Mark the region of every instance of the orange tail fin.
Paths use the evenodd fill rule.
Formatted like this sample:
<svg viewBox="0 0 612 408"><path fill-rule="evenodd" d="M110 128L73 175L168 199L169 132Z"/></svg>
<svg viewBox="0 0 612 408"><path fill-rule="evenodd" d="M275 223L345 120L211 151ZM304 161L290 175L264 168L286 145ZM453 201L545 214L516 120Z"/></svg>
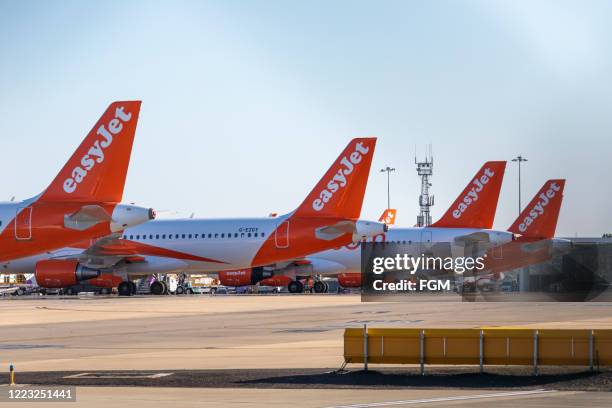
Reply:
<svg viewBox="0 0 612 408"><path fill-rule="evenodd" d="M395 223L397 210L395 209L386 209L382 214L379 219L378 221L383 223L387 225L394 225Z"/></svg>
<svg viewBox="0 0 612 408"><path fill-rule="evenodd" d="M354 219L359 219L377 138L358 138L352 140L295 212L294 216L305 217L336 217Z"/></svg>
<svg viewBox="0 0 612 408"><path fill-rule="evenodd" d="M471 181L440 220L431 225L433 227L460 228L477 228L488 229L492 228L506 165L506 161L492 161L484 164Z"/></svg>
<svg viewBox="0 0 612 408"><path fill-rule="evenodd" d="M70 158L53 181L41 195L40 200L47 201L80 201L117 202L121 201L140 109L141 101L125 101L112 103Z"/></svg>
<svg viewBox="0 0 612 408"><path fill-rule="evenodd" d="M563 197L565 183L565 179L553 179L546 182L508 230L509 231L526 237L548 239L554 237Z"/></svg>

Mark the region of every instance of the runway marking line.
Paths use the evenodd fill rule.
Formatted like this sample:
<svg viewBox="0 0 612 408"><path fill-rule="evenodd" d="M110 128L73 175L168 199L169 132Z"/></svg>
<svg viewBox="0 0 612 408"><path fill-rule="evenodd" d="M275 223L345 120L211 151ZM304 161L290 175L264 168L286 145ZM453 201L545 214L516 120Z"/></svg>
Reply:
<svg viewBox="0 0 612 408"><path fill-rule="evenodd" d="M171 372L169 373L143 374L136 374L134 375L126 373L102 373L98 374L94 373L82 373L66 376L62 378L67 379L76 379L80 378L85 379L142 379L146 378L151 379L155 379L169 376L175 374Z"/></svg>
<svg viewBox="0 0 612 408"><path fill-rule="evenodd" d="M370 403L346 405L332 406L326 408L361 408L380 407L398 405L411 405L429 403L468 400L505 397L533 395L559 392L555 390L550 390L538 389L540 390L507 392L500 393L484 394L462 396L442 397L436 398L409 400L402 400Z"/></svg>

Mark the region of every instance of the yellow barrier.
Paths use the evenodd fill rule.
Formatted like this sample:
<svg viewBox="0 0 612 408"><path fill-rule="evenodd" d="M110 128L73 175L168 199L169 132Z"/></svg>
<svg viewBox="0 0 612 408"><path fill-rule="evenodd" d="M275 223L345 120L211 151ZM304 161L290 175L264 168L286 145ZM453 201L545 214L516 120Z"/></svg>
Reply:
<svg viewBox="0 0 612 408"><path fill-rule="evenodd" d="M575 330L551 329L499 328L447 329L387 328L364 328L345 329L344 338L344 355L345 363L363 363L366 370L368 363L383 364L420 364L422 372L426 364L471 365L479 365L482 372L484 365L532 365L536 374L540 365L556 365L589 366L592 370L594 365L612 365L612 330Z"/></svg>

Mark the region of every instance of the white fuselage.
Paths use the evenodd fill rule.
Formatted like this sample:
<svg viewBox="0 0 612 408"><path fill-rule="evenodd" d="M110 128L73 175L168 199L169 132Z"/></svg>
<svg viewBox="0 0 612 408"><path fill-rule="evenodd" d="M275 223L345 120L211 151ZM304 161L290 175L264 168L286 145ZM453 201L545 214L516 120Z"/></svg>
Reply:
<svg viewBox="0 0 612 408"><path fill-rule="evenodd" d="M123 239L142 245L145 262L137 262L122 266L122 271L129 274L164 273L186 272L191 273L205 273L248 268L253 266L253 258L261 246L283 221L285 217L278 218L212 219L156 220L125 230ZM464 256L463 249L454 244L456 239L476 233L485 233L489 236L490 246L499 246L512 240L512 234L504 231L455 228L394 228L383 234L376 235L370 240L401 243L414 256L418 256L425 252L436 253L440 251L440 256ZM314 274L332 275L344 272L360 272L361 264L360 246L356 244L319 252L306 257L312 264ZM75 256L84 251L77 248L65 248L54 252L16 260L0 265L0 270L9 273L33 273L38 260L60 257ZM146 253L150 248L154 248L151 252ZM197 258L205 258L210 260L202 260Z"/></svg>
<svg viewBox="0 0 612 408"><path fill-rule="evenodd" d="M464 247L456 244L456 239L478 233L486 233L489 237L488 247L498 247L512 240L514 234L504 231L463 228L442 228L426 227L416 228L393 228L384 234L374 237L374 241L395 243L402 244L402 248L409 255L417 257L427 253L442 257L449 256L466 256ZM361 272L361 255L360 246L355 245L316 253L307 257L313 266L314 274L331 275L344 272L351 273Z"/></svg>
<svg viewBox="0 0 612 408"><path fill-rule="evenodd" d="M185 271L209 272L213 271L239 269L251 267L254 257L270 235L275 233L277 226L285 220L286 216L274 218L211 219L157 220L126 230L123 235L123 239L161 249L157 256L162 257L166 251L174 251L193 256L189 257L176 256L185 264ZM199 257L210 259L210 261L194 259Z"/></svg>

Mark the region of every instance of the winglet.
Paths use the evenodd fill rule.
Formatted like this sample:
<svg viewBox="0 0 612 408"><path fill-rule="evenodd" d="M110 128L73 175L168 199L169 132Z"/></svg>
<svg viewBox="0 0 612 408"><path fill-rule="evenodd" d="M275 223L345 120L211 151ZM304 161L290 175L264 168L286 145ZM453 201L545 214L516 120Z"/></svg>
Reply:
<svg viewBox="0 0 612 408"><path fill-rule="evenodd" d="M121 201L140 109L141 101L124 101L112 103L95 125L53 181L42 194L39 200L44 201L74 201L117 202Z"/></svg>
<svg viewBox="0 0 612 408"><path fill-rule="evenodd" d="M433 227L456 228L473 228L488 229L492 228L506 165L506 161L491 161L485 163L440 220L431 225Z"/></svg>
<svg viewBox="0 0 612 408"><path fill-rule="evenodd" d="M359 219L377 138L357 138L352 140L295 212L293 216L304 217L336 217L352 219Z"/></svg>
<svg viewBox="0 0 612 408"><path fill-rule="evenodd" d="M563 194L565 183L565 179L553 179L547 181L521 213L517 219L507 231L527 237L547 239L553 238L555 233L558 219L563 198Z"/></svg>
<svg viewBox="0 0 612 408"><path fill-rule="evenodd" d="M395 209L386 209L382 214L379 219L378 221L383 223L387 225L394 225L395 223L397 210Z"/></svg>

